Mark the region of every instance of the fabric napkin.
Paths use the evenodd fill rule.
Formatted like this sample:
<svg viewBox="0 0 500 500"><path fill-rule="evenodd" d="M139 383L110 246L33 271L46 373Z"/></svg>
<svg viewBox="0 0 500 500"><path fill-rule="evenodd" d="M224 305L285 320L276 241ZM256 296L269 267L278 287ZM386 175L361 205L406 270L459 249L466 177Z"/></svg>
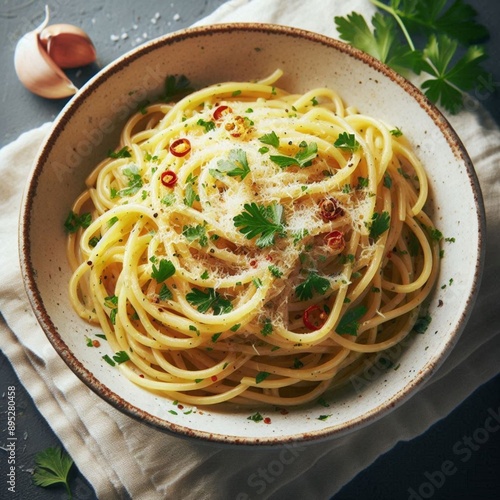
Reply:
<svg viewBox="0 0 500 500"><path fill-rule="evenodd" d="M438 371L416 395L389 415L360 430L334 440L306 445L291 445L270 450L230 448L190 441L161 433L122 414L96 396L69 369L55 352L37 323L24 292L18 261L18 214L25 181L39 146L50 129L50 123L25 133L0 151L0 256L0 345L37 406L93 487L101 500L130 498L142 500L173 498L192 499L253 499L278 498L325 499L332 496L358 473L399 441L413 439L450 412L479 386L500 371L500 335L499 291L500 265L497 250L500 246L500 131L478 102L470 99L465 112L448 118L463 141L475 165L485 200L488 229L485 272L478 299L466 329L452 353ZM371 16L372 8L367 0L342 1L308 0L234 0L228 2L198 24L234 21L272 22L311 30L335 37L334 15L344 15L354 10Z"/></svg>

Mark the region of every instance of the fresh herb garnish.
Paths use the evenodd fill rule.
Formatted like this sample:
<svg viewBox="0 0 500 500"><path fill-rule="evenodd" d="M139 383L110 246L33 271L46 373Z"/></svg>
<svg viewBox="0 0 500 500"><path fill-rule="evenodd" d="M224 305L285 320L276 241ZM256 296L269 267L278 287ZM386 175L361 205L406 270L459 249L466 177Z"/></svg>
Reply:
<svg viewBox="0 0 500 500"><path fill-rule="evenodd" d="M430 324L432 319L430 315L426 314L425 316L420 316L413 327L413 331L417 333L421 334L425 333L428 328Z"/></svg>
<svg viewBox="0 0 500 500"><path fill-rule="evenodd" d="M182 232L183 236L190 242L193 242L197 240L201 247L204 247L208 245L208 238L206 234L206 229L204 225L199 224L195 226L184 226Z"/></svg>
<svg viewBox="0 0 500 500"><path fill-rule="evenodd" d="M131 154L128 147L126 145L117 152L113 152L111 149L108 153L108 157L116 159L119 158L127 158L131 157Z"/></svg>
<svg viewBox="0 0 500 500"><path fill-rule="evenodd" d="M284 231L283 220L283 207L276 203L266 206L252 203L244 205L245 211L233 218L234 224L239 230L243 234L249 239L259 236L256 242L257 246L261 248L272 245L276 235L283 235Z"/></svg>
<svg viewBox="0 0 500 500"><path fill-rule="evenodd" d="M151 277L157 281L157 283L162 283L167 279L174 275L176 270L174 264L170 260L162 259L159 262L158 266L155 264L152 265L152 270Z"/></svg>
<svg viewBox="0 0 500 500"><path fill-rule="evenodd" d="M261 334L264 336L270 335L273 331L273 328L272 323L270 318L266 318L263 324L263 326L261 330Z"/></svg>
<svg viewBox="0 0 500 500"><path fill-rule="evenodd" d="M142 188L143 184L142 178L140 174L137 166L131 165L132 166L123 169L123 173L128 179L128 187L123 189L119 190L116 194L120 196L131 196L138 192Z"/></svg>
<svg viewBox="0 0 500 500"><path fill-rule="evenodd" d="M311 271L304 282L298 285L295 289L295 293L300 301L304 301L312 298L315 292L324 295L330 288L330 281L327 279L318 275L315 271Z"/></svg>
<svg viewBox="0 0 500 500"><path fill-rule="evenodd" d="M269 372L261 371L262 372L258 372L255 378L257 384L261 383L263 381L268 377L270 376L270 374Z"/></svg>
<svg viewBox="0 0 500 500"><path fill-rule="evenodd" d="M74 233L80 228L86 229L90 225L92 221L92 217L90 213L85 213L78 215L72 211L70 211L64 223L64 227L67 233Z"/></svg>
<svg viewBox="0 0 500 500"><path fill-rule="evenodd" d="M443 107L452 113L458 112L463 106L463 93L483 86L490 75L480 66L486 57L484 46L474 44L484 41L489 35L485 27L475 21L476 11L462 0L457 0L453 2L429 0L369 0L380 10L371 18L371 28L363 16L354 11L345 17L335 16L335 22L341 39L370 54L404 75L409 70L418 75L423 73L421 88L429 99L435 103L441 103Z"/></svg>
<svg viewBox="0 0 500 500"><path fill-rule="evenodd" d="M105 299L104 305L108 308L110 309L110 320L113 325L115 324L118 305L118 298L115 294L111 296L107 296Z"/></svg>
<svg viewBox="0 0 500 500"><path fill-rule="evenodd" d="M190 86L190 82L188 78L184 75L174 76L176 75L168 75L165 81L165 91L164 100L169 101L178 96L182 94L188 93L193 90Z"/></svg>
<svg viewBox="0 0 500 500"><path fill-rule="evenodd" d="M161 287L158 295L160 300L163 301L171 300L173 296L172 292L167 286L164 282Z"/></svg>
<svg viewBox="0 0 500 500"><path fill-rule="evenodd" d="M311 165L313 160L317 157L318 151L317 143L313 142L309 143L309 144L303 141L299 144L299 149L294 157L283 155L270 155L270 159L280 167L284 168L292 166L297 166L300 168L305 168Z"/></svg>
<svg viewBox="0 0 500 500"><path fill-rule="evenodd" d="M68 478L73 462L72 458L64 451L57 447L53 448L52 447L41 451L35 455L35 469L32 477L33 482L36 486L47 487L55 484L62 483L65 488L69 498L72 498Z"/></svg>
<svg viewBox="0 0 500 500"><path fill-rule="evenodd" d="M223 173L231 177L235 177L239 176L242 181L250 172L250 169L248 163L247 156L244 150L240 149L234 149L229 152L227 161L222 159L217 162L217 169L210 169L209 171L214 177L219 178Z"/></svg>
<svg viewBox="0 0 500 500"><path fill-rule="evenodd" d="M247 418L247 419L257 423L263 420L263 418L259 411L257 412L252 415L248 417Z"/></svg>
<svg viewBox="0 0 500 500"><path fill-rule="evenodd" d="M272 275L276 278L280 278L283 276L283 272L275 265L269 265L268 268Z"/></svg>
<svg viewBox="0 0 500 500"><path fill-rule="evenodd" d="M371 222L368 224L369 228L369 235L374 241L382 234L389 229L390 225L390 216L388 212L385 211L381 213L375 212L372 216Z"/></svg>
<svg viewBox="0 0 500 500"><path fill-rule="evenodd" d="M209 309L213 310L215 315L225 314L231 311L233 307L231 301L222 297L221 295L212 288L208 288L206 293L198 289L193 289L186 295L186 299L191 305L195 306L200 313L206 313Z"/></svg>
<svg viewBox="0 0 500 500"><path fill-rule="evenodd" d="M207 133L216 128L215 122L213 121L206 121L201 118L197 121L197 125L202 126L204 129L206 134Z"/></svg>
<svg viewBox="0 0 500 500"><path fill-rule="evenodd" d="M359 328L359 319L365 314L367 310L365 306L361 305L348 310L341 318L337 326L336 331L338 334L342 335L346 334L356 336Z"/></svg>
<svg viewBox="0 0 500 500"><path fill-rule="evenodd" d="M271 132L262 136L258 140L264 144L270 145L276 148L280 147L279 146L279 138L276 133L273 131Z"/></svg>
<svg viewBox="0 0 500 500"><path fill-rule="evenodd" d="M353 153L359 149L360 145L356 138L354 134L349 134L345 132L340 133L338 139L334 143L334 147Z"/></svg>

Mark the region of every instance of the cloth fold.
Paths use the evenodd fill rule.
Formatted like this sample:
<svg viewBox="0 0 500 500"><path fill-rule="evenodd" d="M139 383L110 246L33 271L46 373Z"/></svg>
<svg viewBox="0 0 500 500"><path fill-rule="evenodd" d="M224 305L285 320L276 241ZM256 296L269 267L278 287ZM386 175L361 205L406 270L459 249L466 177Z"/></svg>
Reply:
<svg viewBox="0 0 500 500"><path fill-rule="evenodd" d="M468 108L459 115L448 117L467 148L477 171L484 197L488 226L485 272L478 299L468 324L455 348L439 370L411 399L390 414L364 428L338 439L309 444L293 444L266 450L229 448L192 441L161 433L119 412L99 398L74 375L55 352L37 323L23 289L18 260L18 214L25 181L39 146L50 129L50 123L25 133L0 151L0 174L2 178L0 204L0 312L0 347L6 355L37 406L102 500L130 498L151 500L169 498L198 499L250 499L281 498L328 499L359 472L401 440L411 439L425 431L434 423L445 416L482 384L499 372L500 342L499 290L500 260L496 254L500 243L500 130L477 101L470 100ZM370 16L374 8L365 0L354 0L349 2L316 0L233 0L224 4L210 16L197 24L236 21L274 22L316 31L336 37L333 15L344 15L354 10ZM377 434L378 440L368 438Z"/></svg>

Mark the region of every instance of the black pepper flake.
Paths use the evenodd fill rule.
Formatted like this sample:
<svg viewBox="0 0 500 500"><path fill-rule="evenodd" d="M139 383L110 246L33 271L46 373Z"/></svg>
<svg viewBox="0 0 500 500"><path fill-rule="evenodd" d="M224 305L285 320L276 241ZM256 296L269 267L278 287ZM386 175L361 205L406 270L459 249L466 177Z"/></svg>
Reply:
<svg viewBox="0 0 500 500"><path fill-rule="evenodd" d="M158 213L154 213L153 216L155 218L159 217L158 216Z"/></svg>
<svg viewBox="0 0 500 500"><path fill-rule="evenodd" d="M87 265L90 266L94 265L93 264L92 261L88 260L90 261L87 261Z"/></svg>

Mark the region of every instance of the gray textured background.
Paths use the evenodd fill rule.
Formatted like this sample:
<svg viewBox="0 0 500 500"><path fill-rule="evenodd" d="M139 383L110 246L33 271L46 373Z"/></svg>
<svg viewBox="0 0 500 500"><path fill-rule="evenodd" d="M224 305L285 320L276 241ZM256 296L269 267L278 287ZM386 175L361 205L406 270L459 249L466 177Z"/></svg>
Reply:
<svg viewBox="0 0 500 500"><path fill-rule="evenodd" d="M500 476L497 471L500 460L500 432L492 433L487 440L471 452L470 458L462 462L453 451L455 444L471 436L483 425L489 408L498 411L500 404L500 377L496 377L477 391L449 416L435 425L425 434L407 443L401 443L356 477L336 496L334 500L369 499L407 499L410 495L408 489L412 487L416 489L448 460L453 460L458 466L458 472L447 477L443 484L423 491L434 499L462 499L489 500L497 497L500 490ZM131 0L82 1L66 0L48 1L51 12L51 23L64 22L78 25L90 35L97 48L98 60L96 64L82 70L73 70L68 73L78 87L101 68L145 40L186 27L215 10L225 0L152 0L140 2ZM16 500L66 498L62 488L43 489L32 485L30 472L34 465L33 458L38 451L60 444L58 439L36 409L14 373L7 359L0 352L0 499L9 498ZM14 72L13 59L15 44L22 35L39 24L42 20L45 2L30 0L1 0L0 5L0 32L3 45L0 54L2 77L0 88L0 147L12 141L21 133L55 118L67 100L50 101L31 94L20 85ZM479 20L488 27L492 35L487 45L490 56L486 66L494 74L485 91L474 95L492 114L500 125L500 3L496 0L468 0L479 11ZM7 492L6 475L7 470L5 445L6 429L6 389L10 384L17 387L17 434L19 438L17 460L17 494ZM96 497L91 486L78 471L73 470L71 482L75 498L92 500ZM156 12L161 15L154 21Z"/></svg>

